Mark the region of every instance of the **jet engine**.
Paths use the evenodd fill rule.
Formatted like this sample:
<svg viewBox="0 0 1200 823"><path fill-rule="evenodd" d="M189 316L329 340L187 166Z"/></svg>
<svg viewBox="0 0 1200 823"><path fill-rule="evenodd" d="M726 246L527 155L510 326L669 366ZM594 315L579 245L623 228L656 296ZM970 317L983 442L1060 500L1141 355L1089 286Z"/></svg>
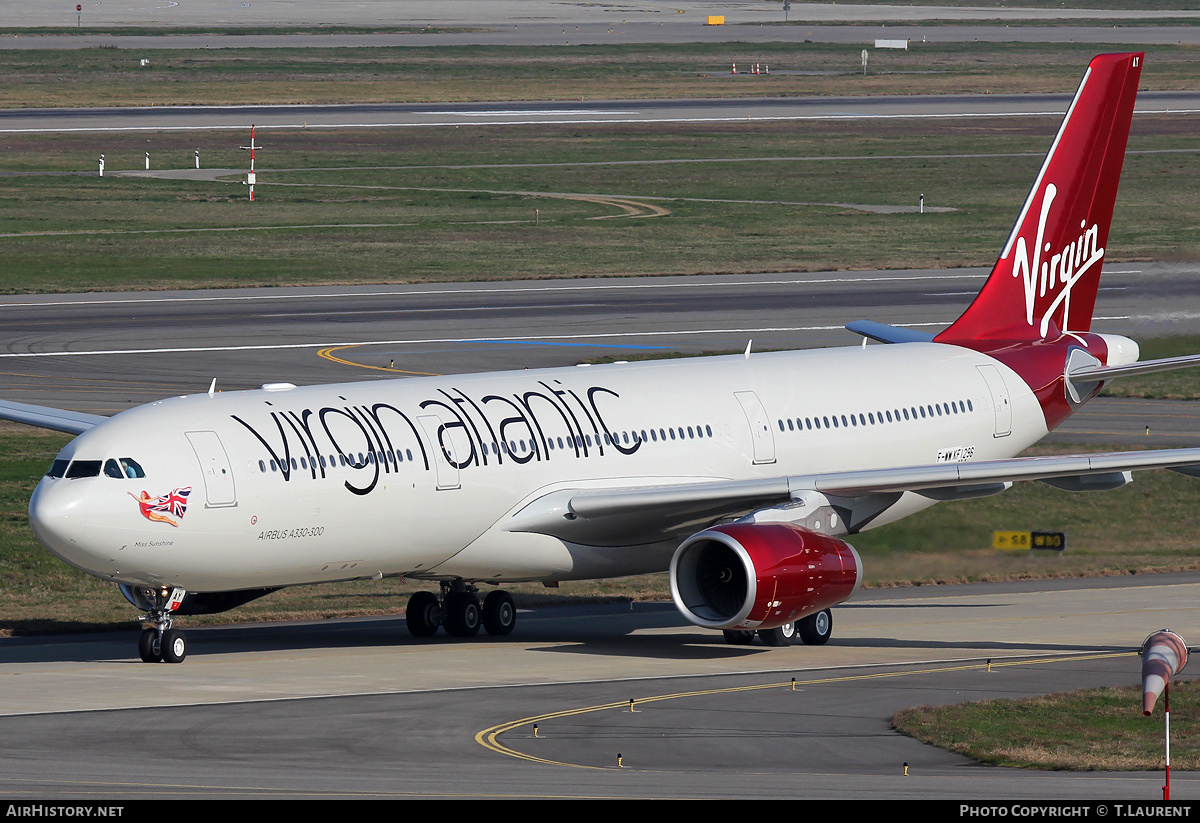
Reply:
<svg viewBox="0 0 1200 823"><path fill-rule="evenodd" d="M735 523L710 528L686 539L675 552L670 567L670 584L675 605L692 623L707 628L729 630L752 630L777 628L846 601L860 585L861 562L856 550L845 541L786 523L747 524Z"/></svg>

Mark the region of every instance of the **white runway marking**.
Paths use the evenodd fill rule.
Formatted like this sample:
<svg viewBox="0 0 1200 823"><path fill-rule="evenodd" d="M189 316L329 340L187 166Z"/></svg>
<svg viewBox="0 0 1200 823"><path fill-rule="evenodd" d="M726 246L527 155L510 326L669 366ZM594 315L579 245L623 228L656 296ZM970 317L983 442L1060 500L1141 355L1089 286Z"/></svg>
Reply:
<svg viewBox="0 0 1200 823"><path fill-rule="evenodd" d="M356 346L402 345L552 340L589 340L623 338L666 337L711 334L753 334L784 332L842 330L843 324L813 326L705 329L551 335L523 335L509 336L429 338L364 341L332 341L285 344L271 344L100 350L30 352L12 352L0 353L0 358L25 358L81 356L153 354L277 350ZM905 324L910 327L947 325L951 320Z"/></svg>
<svg viewBox="0 0 1200 823"><path fill-rule="evenodd" d="M14 302L0 303L0 308L28 308L47 306L123 305L162 303L239 301L260 300L296 300L330 298L395 296L404 297L468 294L473 295L539 292L698 288L709 287L738 287L762 285L817 285L849 283L905 282L923 280L984 279L986 274L956 273L921 275L888 275L864 277L827 277L808 279L799 278L776 280L729 281L699 283L627 283L588 285L448 289L372 291L368 292L335 292L282 294L182 296L151 298L69 300Z"/></svg>
<svg viewBox="0 0 1200 823"><path fill-rule="evenodd" d="M445 121L377 123L345 123L327 124L307 123L257 124L258 130L277 129L347 129L450 127L464 125L487 126L516 125L638 124L752 122L840 120L889 120L956 119L1002 117L1062 116L1064 112L1060 110L996 112L920 113L909 114L841 113L806 115L770 115L719 116L591 119L578 118L503 120L484 122ZM226 130L244 130L253 124L245 122L195 126L175 126L158 123L146 123L135 126L121 126L51 127L0 129L0 134L93 132L195 131ZM1135 110L1135 114L1166 114L1177 115L1199 113L1200 109Z"/></svg>

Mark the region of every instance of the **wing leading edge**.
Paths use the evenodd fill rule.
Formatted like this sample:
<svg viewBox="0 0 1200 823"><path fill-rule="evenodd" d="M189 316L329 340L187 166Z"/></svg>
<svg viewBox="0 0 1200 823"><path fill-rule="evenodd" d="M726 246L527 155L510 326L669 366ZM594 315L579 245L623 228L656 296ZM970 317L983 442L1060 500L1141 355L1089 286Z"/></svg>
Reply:
<svg viewBox="0 0 1200 823"><path fill-rule="evenodd" d="M0 419L9 420L34 426L78 435L107 420L104 416L9 401L0 401Z"/></svg>

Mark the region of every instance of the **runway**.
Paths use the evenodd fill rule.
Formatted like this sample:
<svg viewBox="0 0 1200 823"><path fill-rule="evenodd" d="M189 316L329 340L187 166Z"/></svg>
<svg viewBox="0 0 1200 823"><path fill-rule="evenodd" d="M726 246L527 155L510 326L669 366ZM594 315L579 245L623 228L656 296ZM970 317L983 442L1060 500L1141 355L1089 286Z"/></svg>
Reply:
<svg viewBox="0 0 1200 823"><path fill-rule="evenodd" d="M977 94L892 96L592 101L588 103L535 102L260 106L165 106L136 108L0 109L0 133L36 133L241 130L255 124L260 129L309 129L598 124L659 124L870 119L939 120L981 117L1062 116L1071 100L1071 94ZM1200 90L1148 91L1139 93L1135 114L1187 115L1200 111Z"/></svg>
<svg viewBox="0 0 1200 823"><path fill-rule="evenodd" d="M842 328L850 320L867 319L937 332L957 317L984 281L985 269L760 274L756 275L527 281L413 285L10 296L0 300L0 325L6 332L0 367L4 399L106 414L172 395L205 391L215 376L218 390L239 390L279 381L307 384L569 365L604 355L618 359L670 349L689 353L742 351L751 339L755 350L855 345L862 340ZM1098 299L1096 329L1140 338L1200 332L1200 265L1139 263L1109 265ZM1062 443L1129 443L1144 447L1200 445L1200 410L1185 402L1099 400L1071 419L1053 438Z"/></svg>
<svg viewBox="0 0 1200 823"><path fill-rule="evenodd" d="M871 591L835 610L835 638L827 647L731 647L717 635L687 626L668 604L556 607L521 613L516 633L504 640L413 642L397 618L191 630L192 654L183 666L140 664L133 655L134 633L0 641L1 789L9 799L356 797L731 797L1155 799L1159 774L1068 774L980 768L961 757L929 748L891 731L888 718L901 707L1138 682L1136 647L1147 634L1167 624L1186 637L1199 633L1200 574L1129 578ZM1176 775L1176 797L1194 797L1200 790L1196 777Z"/></svg>
<svg viewBox="0 0 1200 823"><path fill-rule="evenodd" d="M295 3L277 0L236 3L202 0L153 4L104 1L86 3L78 18L64 9L6 0L0 7L7 27L62 27L64 33L0 37L0 49L83 48L286 48L432 46L437 45L599 45L640 43L767 42L872 44L876 37L924 42L1058 42L1167 44L1200 42L1200 27L1191 24L1200 14L1195 9L1146 10L1079 8L936 6L796 3L789 13L776 3L687 0L683 2L557 2L553 0L494 0L485 4L470 1L386 0L350 4L331 2ZM160 28L167 36L111 33L124 28ZM330 26L363 27L368 33L321 33ZM709 14L725 17L725 25L705 25ZM197 28L214 30L205 34L177 32ZM307 27L303 34L286 31L287 27ZM279 34L261 30L275 27L286 29ZM102 34L88 33L88 29L104 29ZM235 33L240 27L255 33Z"/></svg>

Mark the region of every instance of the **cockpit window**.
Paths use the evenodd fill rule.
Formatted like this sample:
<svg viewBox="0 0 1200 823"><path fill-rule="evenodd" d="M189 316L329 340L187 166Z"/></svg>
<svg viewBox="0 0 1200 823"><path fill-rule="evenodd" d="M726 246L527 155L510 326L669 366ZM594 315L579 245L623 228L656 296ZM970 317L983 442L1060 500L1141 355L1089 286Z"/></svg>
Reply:
<svg viewBox="0 0 1200 823"><path fill-rule="evenodd" d="M69 460L63 459L57 459L53 461L52 465L47 472L46 476L54 478L63 478L69 464Z"/></svg>
<svg viewBox="0 0 1200 823"><path fill-rule="evenodd" d="M144 469L134 460L128 457L117 459L110 458L104 462L103 471L105 476L118 479L137 479L145 477ZM76 476L72 473L67 476ZM92 475L78 475L82 476L94 476Z"/></svg>
<svg viewBox="0 0 1200 823"><path fill-rule="evenodd" d="M66 476L69 479L73 479L99 476L101 469L101 460L74 460L67 469Z"/></svg>
<svg viewBox="0 0 1200 823"><path fill-rule="evenodd" d="M122 457L119 462L126 478L135 479L145 478L145 472L138 462L129 457Z"/></svg>

